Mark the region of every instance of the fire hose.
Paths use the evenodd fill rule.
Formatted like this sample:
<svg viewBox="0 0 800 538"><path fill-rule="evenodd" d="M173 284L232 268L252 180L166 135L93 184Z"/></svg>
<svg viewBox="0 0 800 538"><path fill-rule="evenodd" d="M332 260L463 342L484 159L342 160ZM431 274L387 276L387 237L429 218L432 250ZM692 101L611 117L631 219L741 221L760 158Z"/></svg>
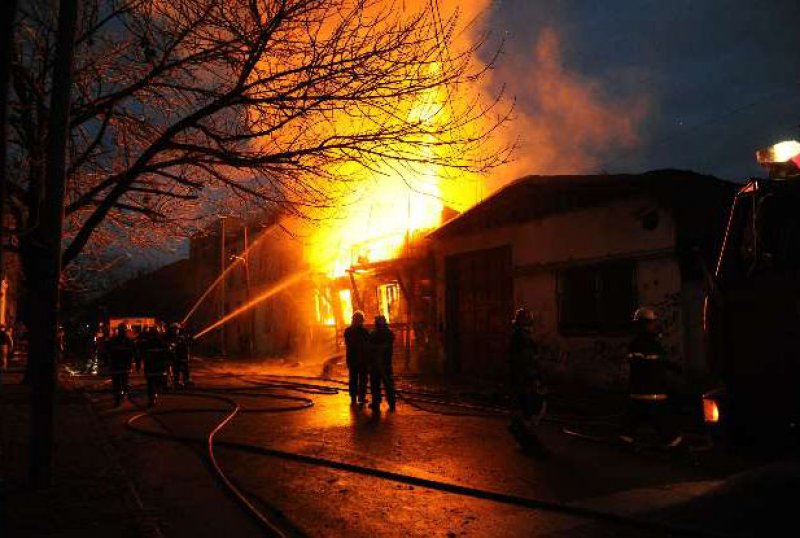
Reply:
<svg viewBox="0 0 800 538"><path fill-rule="evenodd" d="M253 391L253 387L239 386L229 387L211 387L183 392L181 396L208 398L224 403L230 408L226 411L216 408L201 407L182 409L153 410L141 412L128 419L126 426L137 433L153 437L193 444L204 443L212 470L222 484L246 510L266 531L275 536L286 536L290 535L257 508L223 471L215 453L215 447L222 447L248 453L358 474L473 498L486 500L528 509L540 510L652 531L691 536L716 536L701 529L678 527L669 524L606 512L583 507L476 488L447 482L427 479L405 474L257 445L216 439L218 434L230 424L238 414L292 411L306 409L314 406L311 398L277 394L265 394ZM155 419L164 429L168 429L159 418L168 415L194 413L215 413L226 412L225 417L217 423L205 438L157 431L140 426L140 421L146 417ZM259 389L309 391L313 394L336 394L341 387L293 381L272 383L264 381L256 385ZM243 409L237 401L224 394L292 400L298 402L291 406L267 407ZM246 376L232 375L251 385L253 380L248 380ZM294 529L290 533L297 534L298 530ZM445 405L442 400L437 405Z"/></svg>

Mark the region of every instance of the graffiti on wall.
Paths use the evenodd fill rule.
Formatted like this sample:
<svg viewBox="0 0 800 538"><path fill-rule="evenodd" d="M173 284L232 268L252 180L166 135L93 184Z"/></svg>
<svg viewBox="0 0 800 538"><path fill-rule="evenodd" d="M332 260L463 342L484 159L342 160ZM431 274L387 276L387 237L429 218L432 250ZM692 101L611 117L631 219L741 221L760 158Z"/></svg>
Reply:
<svg viewBox="0 0 800 538"><path fill-rule="evenodd" d="M540 344L540 358L544 371L560 382L615 388L624 387L627 383L629 370L626 358L631 335L610 337L606 336L563 338L555 332L547 331L541 320L537 320L537 339ZM651 304L659 311L662 321L662 337L668 356L674 360L678 360L681 350L681 324L680 293L665 294L660 301Z"/></svg>
<svg viewBox="0 0 800 538"><path fill-rule="evenodd" d="M627 365L625 358L628 343L627 339L613 338L584 338L567 340L553 334L541 335L541 359L543 369L552 376L554 380L567 383L609 387L623 386L627 379Z"/></svg>
<svg viewBox="0 0 800 538"><path fill-rule="evenodd" d="M664 296L662 300L653 305L657 310L661 316L661 323L662 339L667 351L668 356L674 360L677 359L681 352L681 348L680 344L681 338L681 300L680 293L672 293Z"/></svg>

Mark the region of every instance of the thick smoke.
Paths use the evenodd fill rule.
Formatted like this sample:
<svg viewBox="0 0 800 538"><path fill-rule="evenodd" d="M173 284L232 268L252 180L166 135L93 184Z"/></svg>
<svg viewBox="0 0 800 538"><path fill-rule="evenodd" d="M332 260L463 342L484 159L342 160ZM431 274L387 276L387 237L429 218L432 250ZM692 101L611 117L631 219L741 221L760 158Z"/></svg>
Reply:
<svg viewBox="0 0 800 538"><path fill-rule="evenodd" d="M524 175L543 174L602 173L602 167L616 156L636 149L640 142L639 128L648 110L648 97L622 86L609 87L609 83L581 74L565 63L561 33L554 26L537 30L538 36L531 50L521 52L518 43L509 42L501 47L500 55L491 62L489 75L476 82L477 86L467 91L478 92L492 100L502 88L504 98L515 100L513 119L499 132L494 132L496 147L514 143L518 146L512 162L497 169L482 179L481 199L506 183ZM494 25L491 0L460 2L456 0L440 0L437 5L445 18L458 9L460 27L455 36L454 46L467 48L485 40L481 53L485 58L493 57L498 36L503 35L505 29Z"/></svg>
<svg viewBox="0 0 800 538"><path fill-rule="evenodd" d="M530 55L502 56L492 74L493 86L505 85L507 91L516 97L516 113L506 132L507 136L516 137L519 143L515 161L494 174L487 187L493 189L514 178L529 174L558 174L603 172L599 168L611 155L633 149L639 144L638 128L647 110L647 99L643 96L612 97L601 82L571 71L563 62L561 38L555 29L542 30Z"/></svg>
<svg viewBox="0 0 800 538"><path fill-rule="evenodd" d="M600 172L597 168L609 155L635 147L639 143L638 127L645 115L647 99L639 95L613 99L602 83L569 70L562 60L560 37L555 29L542 31L530 56L515 56L503 58L494 74L494 83L506 83L509 92L517 97L517 114L509 128L510 132L519 137L520 145L516 162L497 174L503 180L526 174L554 174Z"/></svg>

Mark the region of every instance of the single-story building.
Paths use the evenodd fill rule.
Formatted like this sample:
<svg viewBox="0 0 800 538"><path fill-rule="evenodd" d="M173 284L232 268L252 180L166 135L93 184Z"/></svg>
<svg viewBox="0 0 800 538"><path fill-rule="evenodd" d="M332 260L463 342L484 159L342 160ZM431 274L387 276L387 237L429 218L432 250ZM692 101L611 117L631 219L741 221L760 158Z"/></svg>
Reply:
<svg viewBox="0 0 800 538"><path fill-rule="evenodd" d="M503 378L506 374L506 352L511 318L516 307L527 306L535 315L537 340L542 344L544 369L556 380L605 387L621 387L627 380L625 349L630 338L631 316L638 305L655 305L663 316L664 339L671 357L682 364L689 382L705 375L702 328L705 269L712 267L722 238L727 212L737 186L710 176L683 171L665 170L636 175L526 176L510 184L481 203L441 226L429 235L435 258L436 316L444 352L437 360L444 371L471 376Z"/></svg>

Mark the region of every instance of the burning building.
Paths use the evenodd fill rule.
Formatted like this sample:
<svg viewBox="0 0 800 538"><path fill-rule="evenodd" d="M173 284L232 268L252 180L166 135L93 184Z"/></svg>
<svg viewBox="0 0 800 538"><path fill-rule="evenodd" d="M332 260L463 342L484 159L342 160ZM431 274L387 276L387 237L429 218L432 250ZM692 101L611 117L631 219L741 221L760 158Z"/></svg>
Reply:
<svg viewBox="0 0 800 538"><path fill-rule="evenodd" d="M341 351L343 331L355 310L363 310L368 320L383 314L395 330L399 369L413 369L433 342L432 332L435 304L433 297L433 259L424 235L429 229L401 230L399 243L389 234L381 235L382 248L376 247L374 240L366 239L348 246L340 257L330 258L328 268L312 268L308 263L319 254L308 243L293 235L276 219L242 219L227 217L191 239L190 261L193 284L198 300L186 316L193 333L200 331L199 348L204 353L245 356L270 356L301 355L313 352L325 356Z"/></svg>
<svg viewBox="0 0 800 538"><path fill-rule="evenodd" d="M432 255L423 234L409 234L405 244L388 258L375 260L360 256L339 275L321 275L317 289L316 304L318 321L335 329L337 349L342 347L341 336L355 309L364 312L369 326L376 315L385 316L396 335L395 344L396 368L403 371L418 370L420 359L429 353L434 342L432 333L435 308L433 293L434 289L431 277L434 272Z"/></svg>
<svg viewBox="0 0 800 538"><path fill-rule="evenodd" d="M218 262L223 241L218 234L193 242L193 254L207 256L204 286L225 267L224 306L209 304L208 322L223 317L260 297L268 298L223 324L220 334L207 336L208 341L227 346L226 353L273 355L312 349L325 356L342 351L342 333L356 308L365 312L368 323L377 315L385 315L396 334L395 367L401 371L433 371L469 377L505 379L509 322L516 306L525 305L535 313L545 366L552 378L579 385L620 386L626 379L625 347L629 341L630 317L638 304L654 305L663 313L665 338L670 354L682 361L689 382L705 375L700 324L706 267L712 265L734 185L692 172L662 171L636 175L530 176L516 181L460 215L439 204L437 217L413 225L408 197L401 213L372 226L368 217L359 216L355 227L325 225L319 235L298 239L273 222L254 240L246 236L252 224L227 220L224 262ZM263 291L278 287L279 293L267 297ZM323 249L313 241L324 237Z"/></svg>

